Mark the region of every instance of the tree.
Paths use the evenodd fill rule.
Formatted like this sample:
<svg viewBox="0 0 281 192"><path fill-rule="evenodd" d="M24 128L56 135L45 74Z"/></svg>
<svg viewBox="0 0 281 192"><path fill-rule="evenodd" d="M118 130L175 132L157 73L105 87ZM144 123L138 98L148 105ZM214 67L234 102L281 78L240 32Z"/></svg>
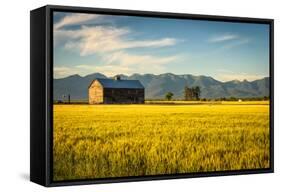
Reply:
<svg viewBox="0 0 281 192"><path fill-rule="evenodd" d="M185 100L192 100L193 97L192 92L192 88L190 88L187 86L185 86L184 91L184 96Z"/></svg>
<svg viewBox="0 0 281 192"><path fill-rule="evenodd" d="M170 101L172 98L174 94L172 92L168 92L167 94L166 92L165 98Z"/></svg>
<svg viewBox="0 0 281 192"><path fill-rule="evenodd" d="M200 88L201 87L198 86L194 87L194 91L196 100L199 100L201 92Z"/></svg>
<svg viewBox="0 0 281 192"><path fill-rule="evenodd" d="M184 96L185 100L198 100L200 99L201 91L199 86L189 88L188 86L185 86L184 91Z"/></svg>

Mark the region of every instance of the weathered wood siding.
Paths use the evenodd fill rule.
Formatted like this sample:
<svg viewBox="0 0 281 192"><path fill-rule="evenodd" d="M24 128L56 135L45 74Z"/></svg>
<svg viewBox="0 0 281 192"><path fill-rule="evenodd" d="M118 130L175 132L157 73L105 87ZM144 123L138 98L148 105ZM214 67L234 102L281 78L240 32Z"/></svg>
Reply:
<svg viewBox="0 0 281 192"><path fill-rule="evenodd" d="M91 86L89 88L89 104L98 104L103 103L104 99L103 101L103 88L101 84L96 80L91 84Z"/></svg>
<svg viewBox="0 0 281 192"><path fill-rule="evenodd" d="M114 89L110 88L104 88L104 103L109 103L107 104L114 103L121 103L128 104L139 103L144 103L144 89L123 89L119 88Z"/></svg>

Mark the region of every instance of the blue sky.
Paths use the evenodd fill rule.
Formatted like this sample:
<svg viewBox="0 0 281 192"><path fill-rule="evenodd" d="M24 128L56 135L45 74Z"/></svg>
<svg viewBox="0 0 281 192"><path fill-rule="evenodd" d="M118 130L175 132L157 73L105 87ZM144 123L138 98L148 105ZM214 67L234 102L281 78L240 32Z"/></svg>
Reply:
<svg viewBox="0 0 281 192"><path fill-rule="evenodd" d="M60 78L75 74L83 76L97 72L102 73L108 76L113 76L117 74L123 74L130 75L136 73L144 74L148 73L157 74L168 73L202 75L211 76L216 79L221 81L238 80L254 80L269 76L269 25L262 24L239 23L174 19L105 15L70 13L54 12L54 78Z"/></svg>

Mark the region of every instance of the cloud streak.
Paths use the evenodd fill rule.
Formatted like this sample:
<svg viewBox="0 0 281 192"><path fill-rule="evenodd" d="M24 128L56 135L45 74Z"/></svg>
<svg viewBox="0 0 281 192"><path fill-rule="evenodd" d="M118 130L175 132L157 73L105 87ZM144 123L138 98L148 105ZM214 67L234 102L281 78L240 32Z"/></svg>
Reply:
<svg viewBox="0 0 281 192"><path fill-rule="evenodd" d="M169 46L175 45L177 42L177 40L173 38L164 38L153 40L128 40L126 37L133 32L127 28L122 28L99 26L90 27L86 26L82 26L80 30L59 30L55 31L55 38L57 42L65 42L65 48L70 50L74 50L78 51L81 56L84 56L99 53L117 51L124 49L139 48L153 48Z"/></svg>
<svg viewBox="0 0 281 192"><path fill-rule="evenodd" d="M154 39L144 38L146 39L130 38L131 35L136 35L134 31L127 27L117 27L114 25L109 26L101 25L90 26L91 22L96 22L100 19L98 15L83 14L75 15L71 14L66 16L56 23L54 29L54 42L55 46L60 46L67 50L77 52L81 57L86 56L95 55L99 57L99 62L94 64L80 64L70 67L66 65L61 65L53 70L55 78L62 78L74 74L85 75L96 72L102 73L108 76L111 76L122 73L127 75L138 71L138 73L149 73L152 71L165 72L165 65L175 61L180 57L176 55L166 56L153 55L151 52L146 54L142 53L142 54L130 51L131 49L142 48L142 50L153 49L162 47L172 46L179 42L177 39L169 37ZM79 27L74 29L65 26L79 25ZM97 64L102 62L102 65ZM103 20L102 18L99 22Z"/></svg>
<svg viewBox="0 0 281 192"><path fill-rule="evenodd" d="M86 24L86 23L97 19L101 17L101 15L91 14L86 14L74 13L76 14L71 14L64 17L58 22L54 25L54 29L57 30L62 28L66 26L77 25Z"/></svg>
<svg viewBox="0 0 281 192"><path fill-rule="evenodd" d="M208 40L209 43L216 45L216 47L211 50L213 51L208 52L207 56L208 55L213 54L217 54L222 53L226 51L243 45L247 44L251 42L251 39L250 39L246 37L242 37L237 35L231 34L224 34L226 35L217 36L213 37Z"/></svg>
<svg viewBox="0 0 281 192"><path fill-rule="evenodd" d="M238 35L230 34L222 34L224 35L215 36L210 38L208 41L212 43L216 43L228 41L239 39L239 36Z"/></svg>

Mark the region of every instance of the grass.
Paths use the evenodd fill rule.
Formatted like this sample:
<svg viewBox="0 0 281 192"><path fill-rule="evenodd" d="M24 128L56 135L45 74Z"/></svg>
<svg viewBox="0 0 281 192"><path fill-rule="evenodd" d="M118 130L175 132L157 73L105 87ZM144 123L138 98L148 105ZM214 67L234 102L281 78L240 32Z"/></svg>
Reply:
<svg viewBox="0 0 281 192"><path fill-rule="evenodd" d="M111 177L152 175L181 173L249 169L268 168L270 159L269 150L269 106L263 103L242 105L230 103L199 105L71 105L54 105L54 118L53 179L56 181L76 179L89 179Z"/></svg>
<svg viewBox="0 0 281 192"><path fill-rule="evenodd" d="M207 105L216 105L220 104L231 105L269 105L269 101L268 100L264 101L240 101L242 102L234 101L192 101L174 100L169 101L165 100L146 100L145 103L148 104L171 104L188 105L200 105L198 104Z"/></svg>

